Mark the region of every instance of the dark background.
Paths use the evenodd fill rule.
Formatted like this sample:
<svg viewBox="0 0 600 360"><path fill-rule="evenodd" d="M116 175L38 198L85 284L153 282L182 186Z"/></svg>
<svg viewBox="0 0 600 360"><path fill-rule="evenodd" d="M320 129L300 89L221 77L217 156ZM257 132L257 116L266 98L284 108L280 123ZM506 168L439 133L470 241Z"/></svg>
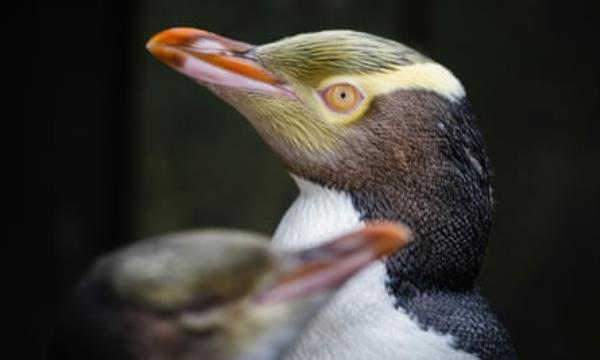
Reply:
<svg viewBox="0 0 600 360"><path fill-rule="evenodd" d="M34 39L28 42L33 49L33 100L27 110L33 113L32 129L27 138L33 158L30 177L33 182L27 198L34 230L42 230L38 241L23 244L36 249L41 258L26 276L47 294L47 300L37 299L36 322L21 336L43 354L61 307L75 283L96 256L144 236L191 227L218 226L250 228L270 233L296 194L295 186L247 122L231 108L200 87L150 57L143 44L153 33L177 25L196 26L249 42L264 43L295 33L334 28L350 28L392 38L416 47L451 69L464 83L486 139L495 174L493 183L497 202L494 227L480 284L509 330L522 358L562 359L591 357L600 340L598 305L600 185L599 96L598 20L592 7L576 1L484 1L478 0L444 1L256 0L252 1L140 0L136 1L87 1L74 5L54 1L35 3Z"/></svg>

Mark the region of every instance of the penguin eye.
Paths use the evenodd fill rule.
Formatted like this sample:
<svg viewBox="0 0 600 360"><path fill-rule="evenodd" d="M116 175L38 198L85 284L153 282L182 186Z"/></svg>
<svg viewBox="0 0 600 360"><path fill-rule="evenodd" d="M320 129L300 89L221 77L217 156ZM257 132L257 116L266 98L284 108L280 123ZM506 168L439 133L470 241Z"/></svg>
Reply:
<svg viewBox="0 0 600 360"><path fill-rule="evenodd" d="M346 83L341 83L332 85L321 91L321 97L329 108L334 111L342 113L347 113L354 109L364 98L361 92L353 85Z"/></svg>

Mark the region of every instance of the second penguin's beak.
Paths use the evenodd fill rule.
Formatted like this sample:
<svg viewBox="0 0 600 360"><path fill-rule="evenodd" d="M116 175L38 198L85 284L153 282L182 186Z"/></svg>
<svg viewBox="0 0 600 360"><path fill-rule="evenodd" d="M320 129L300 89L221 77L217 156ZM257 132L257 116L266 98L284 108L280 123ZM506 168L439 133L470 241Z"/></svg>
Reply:
<svg viewBox="0 0 600 360"><path fill-rule="evenodd" d="M410 230L406 226L387 224L372 224L361 230L345 235L323 245L305 250L292 253L285 261L286 266L273 282L260 291L255 300L260 303L270 303L309 295L335 289L341 285L352 276L376 260L391 254L408 244L411 238Z"/></svg>
<svg viewBox="0 0 600 360"><path fill-rule="evenodd" d="M282 81L258 62L253 53L254 46L199 29L189 28L173 28L161 32L152 37L146 46L153 55L171 67L195 80L204 84L290 97L294 97L294 92Z"/></svg>

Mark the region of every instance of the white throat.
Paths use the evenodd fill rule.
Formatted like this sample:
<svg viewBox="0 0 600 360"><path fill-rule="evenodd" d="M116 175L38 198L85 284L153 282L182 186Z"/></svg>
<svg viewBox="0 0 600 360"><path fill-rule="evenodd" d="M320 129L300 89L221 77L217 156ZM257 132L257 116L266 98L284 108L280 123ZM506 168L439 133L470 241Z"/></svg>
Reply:
<svg viewBox="0 0 600 360"><path fill-rule="evenodd" d="M344 193L329 189L297 177L292 176L299 188L300 192L299 196L285 214L275 232L271 245L277 249L294 250L316 246L343 234L356 230L363 226L359 214L354 208L350 196Z"/></svg>
<svg viewBox="0 0 600 360"><path fill-rule="evenodd" d="M441 335L432 330L424 330L402 309L394 309L394 300L387 292L385 286L387 275L384 263L379 261L365 269L346 283L310 323L285 360L323 359L475 359L472 355L457 350L452 347L453 338L448 335ZM278 249L291 250L312 247L364 226L348 194L329 189L293 176L300 190L299 196L283 217L273 237L272 246Z"/></svg>

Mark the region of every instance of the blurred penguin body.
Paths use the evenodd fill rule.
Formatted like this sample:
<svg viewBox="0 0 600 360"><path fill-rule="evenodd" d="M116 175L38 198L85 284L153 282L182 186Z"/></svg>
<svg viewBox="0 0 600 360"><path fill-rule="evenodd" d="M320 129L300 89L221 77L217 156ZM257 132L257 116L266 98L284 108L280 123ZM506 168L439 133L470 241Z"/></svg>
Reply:
<svg viewBox="0 0 600 360"><path fill-rule="evenodd" d="M384 226L369 233L357 233L341 239L333 245L295 253L277 253L270 249L267 238L253 233L230 230L211 230L174 234L142 241L100 259L76 290L67 312L60 337L52 353L55 359L170 360L204 359L241 360L278 359L287 351L308 321L346 279L376 258L387 254L408 240L408 233L402 228Z"/></svg>

